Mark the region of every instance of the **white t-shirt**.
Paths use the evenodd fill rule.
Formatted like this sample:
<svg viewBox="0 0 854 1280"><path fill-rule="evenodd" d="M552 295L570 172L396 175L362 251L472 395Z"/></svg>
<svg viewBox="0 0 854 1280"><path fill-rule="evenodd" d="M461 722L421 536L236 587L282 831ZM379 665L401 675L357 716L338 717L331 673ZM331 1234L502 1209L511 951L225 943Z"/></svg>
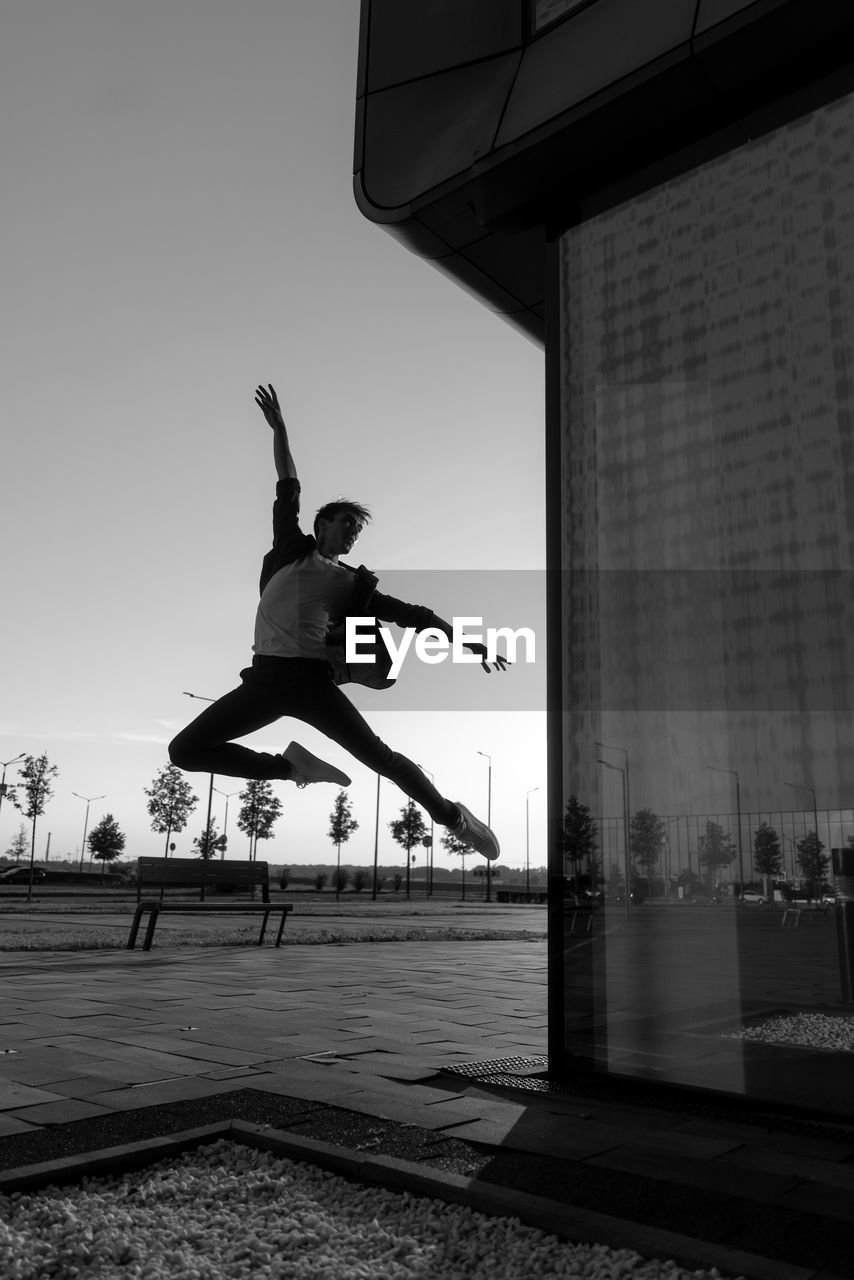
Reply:
<svg viewBox="0 0 854 1280"><path fill-rule="evenodd" d="M354 577L353 572L332 562L314 550L303 558L286 565L273 574L262 593L256 615L253 651L257 654L281 657L312 658L326 660L328 655L325 639L329 627L338 623L345 617L353 595Z"/></svg>

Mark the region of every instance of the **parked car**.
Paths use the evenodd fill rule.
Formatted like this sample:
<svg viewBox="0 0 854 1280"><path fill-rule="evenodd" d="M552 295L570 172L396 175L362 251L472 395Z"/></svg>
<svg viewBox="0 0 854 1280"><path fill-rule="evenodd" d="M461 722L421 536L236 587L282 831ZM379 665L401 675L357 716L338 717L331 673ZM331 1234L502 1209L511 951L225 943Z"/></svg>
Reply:
<svg viewBox="0 0 854 1280"><path fill-rule="evenodd" d="M746 890L741 893L741 898L744 903L749 904L765 905L766 899L764 895L756 891L750 890Z"/></svg>
<svg viewBox="0 0 854 1280"><path fill-rule="evenodd" d="M30 879L30 870L29 866L18 866L4 869L0 874L0 883L29 883ZM39 882L46 880L46 873L41 867L32 867L32 874L33 882Z"/></svg>

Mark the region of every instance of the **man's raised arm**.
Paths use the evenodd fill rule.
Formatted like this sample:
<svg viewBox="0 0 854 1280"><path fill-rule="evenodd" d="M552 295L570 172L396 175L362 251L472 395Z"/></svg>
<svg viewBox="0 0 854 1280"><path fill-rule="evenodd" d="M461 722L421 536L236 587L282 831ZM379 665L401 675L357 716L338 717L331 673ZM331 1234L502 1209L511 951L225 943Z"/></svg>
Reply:
<svg viewBox="0 0 854 1280"><path fill-rule="evenodd" d="M297 471L290 449L287 432L277 395L271 383L267 388L260 385L256 388L255 398L273 432L274 440L274 458L278 479L297 478Z"/></svg>

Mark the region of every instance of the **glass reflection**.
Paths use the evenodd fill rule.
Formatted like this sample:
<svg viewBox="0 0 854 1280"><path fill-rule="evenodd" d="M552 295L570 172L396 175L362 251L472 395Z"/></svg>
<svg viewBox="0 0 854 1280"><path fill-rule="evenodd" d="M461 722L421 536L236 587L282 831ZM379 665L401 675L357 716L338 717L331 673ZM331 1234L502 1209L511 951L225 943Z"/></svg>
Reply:
<svg viewBox="0 0 854 1280"><path fill-rule="evenodd" d="M745 1029L781 1009L843 1015L841 957L848 878L833 877L830 855L854 838L852 717L854 606L851 590L854 372L854 99L849 97L568 232L561 239L563 697L566 1050L600 1069L811 1104L820 1071L824 1102L852 1109L835 1056L745 1039ZM595 828L595 847L581 855L572 835L584 810ZM585 902L592 914L590 932L578 919Z"/></svg>

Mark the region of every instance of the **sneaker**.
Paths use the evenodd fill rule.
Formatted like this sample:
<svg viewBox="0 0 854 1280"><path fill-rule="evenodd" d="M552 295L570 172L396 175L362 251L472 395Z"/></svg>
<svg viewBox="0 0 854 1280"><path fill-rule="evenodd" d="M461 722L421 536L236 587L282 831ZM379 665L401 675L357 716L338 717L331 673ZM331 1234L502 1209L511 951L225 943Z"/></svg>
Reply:
<svg viewBox="0 0 854 1280"><path fill-rule="evenodd" d="M312 783L323 782L335 783L342 787L350 785L351 779L341 771L313 754L296 742L291 742L282 755L291 767L291 779L300 789Z"/></svg>
<svg viewBox="0 0 854 1280"><path fill-rule="evenodd" d="M486 824L481 822L463 805L459 802L454 802L461 815L460 822L451 829L456 837L490 861L497 859L500 853L500 847L494 834Z"/></svg>

